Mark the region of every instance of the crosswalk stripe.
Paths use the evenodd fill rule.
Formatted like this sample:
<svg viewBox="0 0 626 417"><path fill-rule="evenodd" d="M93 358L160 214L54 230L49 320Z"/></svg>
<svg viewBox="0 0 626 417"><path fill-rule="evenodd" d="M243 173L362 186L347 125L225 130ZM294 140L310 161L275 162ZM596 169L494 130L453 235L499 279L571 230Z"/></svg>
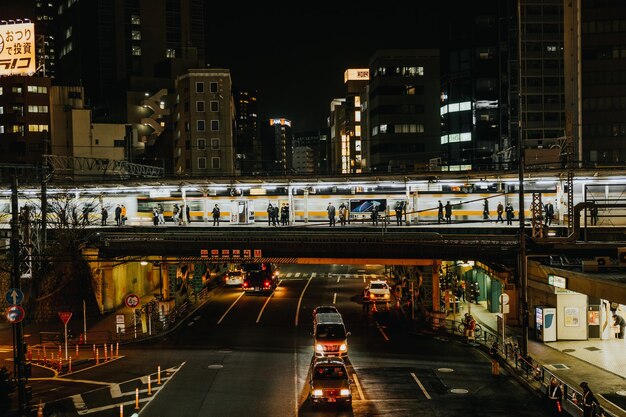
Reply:
<svg viewBox="0 0 626 417"><path fill-rule="evenodd" d="M301 275L300 271L299 273L298 271L295 275L296 278L299 278Z"/></svg>
<svg viewBox="0 0 626 417"><path fill-rule="evenodd" d="M290 272L285 276L288 278L289 278L294 274Z"/></svg>

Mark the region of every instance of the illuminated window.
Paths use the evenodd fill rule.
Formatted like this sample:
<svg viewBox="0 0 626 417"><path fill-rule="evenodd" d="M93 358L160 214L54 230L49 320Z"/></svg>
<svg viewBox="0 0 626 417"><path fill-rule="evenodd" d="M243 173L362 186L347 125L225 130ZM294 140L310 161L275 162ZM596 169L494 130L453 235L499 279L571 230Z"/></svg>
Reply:
<svg viewBox="0 0 626 417"><path fill-rule="evenodd" d="M27 87L27 91L31 93L33 93L46 94L48 91L46 86L38 86L30 85ZM21 89L20 87L20 91L21 93Z"/></svg>
<svg viewBox="0 0 626 417"><path fill-rule="evenodd" d="M134 45L136 46L132 46L132 55L135 56L141 56L141 48L142 47Z"/></svg>
<svg viewBox="0 0 626 417"><path fill-rule="evenodd" d="M355 136L356 136L360 137L361 135L361 127L360 125L356 125L355 128Z"/></svg>
<svg viewBox="0 0 626 417"><path fill-rule="evenodd" d="M216 150L220 149L220 139L218 138L212 138L211 141L211 149Z"/></svg>
<svg viewBox="0 0 626 417"><path fill-rule="evenodd" d="M218 91L218 83L216 82L210 82L210 92L213 93L217 93Z"/></svg>
<svg viewBox="0 0 626 417"><path fill-rule="evenodd" d="M199 157L197 161L198 163L197 165L199 170L200 169L203 170L207 168L206 163L206 158L204 157Z"/></svg>
<svg viewBox="0 0 626 417"><path fill-rule="evenodd" d="M4 107L0 106L0 114L4 114Z"/></svg>
<svg viewBox="0 0 626 417"><path fill-rule="evenodd" d="M211 120L211 131L219 131L220 129L219 120Z"/></svg>
<svg viewBox="0 0 626 417"><path fill-rule="evenodd" d="M72 36L72 26L71 26L67 27L67 28L65 32L65 38L68 39Z"/></svg>
<svg viewBox="0 0 626 417"><path fill-rule="evenodd" d="M380 125L380 133L383 134L387 133L387 129L388 125L387 124L384 124Z"/></svg>
<svg viewBox="0 0 626 417"><path fill-rule="evenodd" d="M197 131L200 132L204 132L205 130L205 120L197 120Z"/></svg>
<svg viewBox="0 0 626 417"><path fill-rule="evenodd" d="M131 24L134 25L140 25L141 23L141 21L140 16L136 15L131 15Z"/></svg>
<svg viewBox="0 0 626 417"><path fill-rule="evenodd" d="M131 33L131 39L134 40L141 40L141 32L138 30L133 30Z"/></svg>
<svg viewBox="0 0 626 417"><path fill-rule="evenodd" d="M166 49L166 58L174 58L176 57L176 53L175 49L171 49L170 48Z"/></svg>
<svg viewBox="0 0 626 417"><path fill-rule="evenodd" d="M212 157L211 160L211 168L214 169L220 169L221 165L221 161L219 157Z"/></svg>
<svg viewBox="0 0 626 417"><path fill-rule="evenodd" d="M358 140L356 141L355 142L355 151L360 152L361 150L361 142L362 141Z"/></svg>
<svg viewBox="0 0 626 417"><path fill-rule="evenodd" d="M48 131L48 125L46 125L40 124L42 125L34 124L29 124L28 127L28 131L31 132L39 132Z"/></svg>
<svg viewBox="0 0 626 417"><path fill-rule="evenodd" d="M29 105L28 108L28 112L31 113L48 113L48 106L40 105Z"/></svg>
<svg viewBox="0 0 626 417"><path fill-rule="evenodd" d="M204 112L205 110L205 102L203 101L196 101L196 111L199 112Z"/></svg>
<svg viewBox="0 0 626 417"><path fill-rule="evenodd" d="M373 136L377 135L379 131L379 127L378 126L374 126L372 129L372 136Z"/></svg>
<svg viewBox="0 0 626 417"><path fill-rule="evenodd" d="M22 94L22 88L20 87L12 87L11 90L12 93L15 94Z"/></svg>
<svg viewBox="0 0 626 417"><path fill-rule="evenodd" d="M354 99L354 106L356 107L360 107L361 105L360 100L360 96L355 96Z"/></svg>
<svg viewBox="0 0 626 417"><path fill-rule="evenodd" d="M557 50L557 46L553 45L547 45L546 48L547 51L550 52L556 52Z"/></svg>
<svg viewBox="0 0 626 417"><path fill-rule="evenodd" d="M206 148L206 139L202 138L198 138L197 141L197 149L200 150L205 150Z"/></svg>
<svg viewBox="0 0 626 417"><path fill-rule="evenodd" d="M360 122L361 120L361 112L357 110L354 115L355 122Z"/></svg>
<svg viewBox="0 0 626 417"><path fill-rule="evenodd" d="M213 112L218 112L219 110L219 101L210 101L210 111Z"/></svg>

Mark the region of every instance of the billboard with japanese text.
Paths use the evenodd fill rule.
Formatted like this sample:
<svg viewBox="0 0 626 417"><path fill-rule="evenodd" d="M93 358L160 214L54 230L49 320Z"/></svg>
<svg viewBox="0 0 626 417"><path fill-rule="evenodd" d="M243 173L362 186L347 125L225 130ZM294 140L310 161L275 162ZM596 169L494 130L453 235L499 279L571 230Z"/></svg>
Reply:
<svg viewBox="0 0 626 417"><path fill-rule="evenodd" d="M0 75L31 74L36 71L35 46L35 36L34 23L17 23L13 24L0 25Z"/></svg>

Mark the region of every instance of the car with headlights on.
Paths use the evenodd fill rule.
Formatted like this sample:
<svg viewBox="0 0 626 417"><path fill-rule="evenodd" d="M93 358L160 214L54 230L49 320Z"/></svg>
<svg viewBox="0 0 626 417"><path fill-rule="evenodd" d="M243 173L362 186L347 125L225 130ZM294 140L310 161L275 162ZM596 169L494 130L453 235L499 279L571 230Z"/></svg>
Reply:
<svg viewBox="0 0 626 417"><path fill-rule="evenodd" d="M352 394L351 387L352 381L349 377L347 368L343 359L335 357L333 358L313 358L310 369L309 376L309 397L312 407L323 405L340 405L351 407L352 403Z"/></svg>

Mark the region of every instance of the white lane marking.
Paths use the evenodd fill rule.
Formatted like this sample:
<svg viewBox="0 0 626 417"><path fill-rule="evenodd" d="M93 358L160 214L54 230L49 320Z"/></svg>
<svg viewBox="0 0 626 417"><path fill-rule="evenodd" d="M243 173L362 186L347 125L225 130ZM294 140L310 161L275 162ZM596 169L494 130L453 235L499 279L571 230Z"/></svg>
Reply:
<svg viewBox="0 0 626 417"><path fill-rule="evenodd" d="M295 327L299 326L298 325L299 313L301 304L304 294L310 283L313 278L315 277L316 273L313 273L307 282L307 283L302 291L298 301L296 313L295 318Z"/></svg>
<svg viewBox="0 0 626 417"><path fill-rule="evenodd" d="M235 300L231 305L221 317L218 321L217 324L219 325L226 316L228 313L234 306L245 293L246 292L242 292Z"/></svg>
<svg viewBox="0 0 626 417"><path fill-rule="evenodd" d="M76 394L71 397L74 406L76 410L79 414L84 414L88 412L87 410L88 410L84 401L81 394Z"/></svg>
<svg viewBox="0 0 626 417"><path fill-rule="evenodd" d="M187 323L187 325L188 327L193 325L194 324L196 323L193 321L191 321Z"/></svg>
<svg viewBox="0 0 626 417"><path fill-rule="evenodd" d="M365 397L362 389L358 378L355 372L353 375L353 379L357 388L357 390L359 394L361 400L365 401Z"/></svg>
<svg viewBox="0 0 626 417"><path fill-rule="evenodd" d="M336 304L336 299L337 293L334 293L333 300L333 304Z"/></svg>
<svg viewBox="0 0 626 417"><path fill-rule="evenodd" d="M121 389L119 384L114 384L110 386L110 394L112 398L118 398L122 396L122 394Z"/></svg>
<svg viewBox="0 0 626 417"><path fill-rule="evenodd" d="M364 274L362 278L363 278L363 283L366 283L366 277Z"/></svg>
<svg viewBox="0 0 626 417"><path fill-rule="evenodd" d="M135 399L128 401L116 404L106 405L108 406L103 406L91 409L87 411L80 412L79 414L89 414L107 410L110 409L119 409L120 404L121 405L126 406L135 404ZM139 399L139 403L150 402L152 398L153 397L145 397Z"/></svg>
<svg viewBox="0 0 626 417"><path fill-rule="evenodd" d="M278 288L282 282L282 280L280 280L277 285L275 289L268 297L261 310L260 311L256 321L257 325L258 324L264 311L264 310L275 293L276 289L278 289Z"/></svg>
<svg viewBox="0 0 626 417"><path fill-rule="evenodd" d="M342 277L338 276L337 279L337 283L339 283L340 282L340 278Z"/></svg>
<svg viewBox="0 0 626 417"><path fill-rule="evenodd" d="M289 278L294 274L291 272L287 274L286 277Z"/></svg>
<svg viewBox="0 0 626 417"><path fill-rule="evenodd" d="M302 275L300 274L302 273L298 272L296 273L295 274L295 278L298 278Z"/></svg>
<svg viewBox="0 0 626 417"><path fill-rule="evenodd" d="M425 388L421 382L416 376L415 373L410 373L410 374L418 385L426 397L426 398L430 400L432 399L428 392L427 392Z"/></svg>
<svg viewBox="0 0 626 417"><path fill-rule="evenodd" d="M298 365L297 367L298 360L297 349L296 351L294 347L294 353L293 351L294 359L294 412L294 416L298 416L299 414L299 400L298 389L299 385L298 376Z"/></svg>
<svg viewBox="0 0 626 417"><path fill-rule="evenodd" d="M383 329L377 321L376 324L376 325L378 329L383 336L386 341L388 341L390 340L386 334Z"/></svg>
<svg viewBox="0 0 626 417"><path fill-rule="evenodd" d="M167 380L164 381L161 386L154 390L152 396L148 397L140 398L140 402L145 399L148 403L145 406L141 412L145 415L150 415L146 411L151 401L155 399L157 395L161 393L161 392L165 387L183 367L186 363L186 361L179 366L174 370L174 368L170 368L165 371L173 371L171 375L168 376ZM129 403L134 403L134 400ZM120 404L117 404L118 409ZM125 406L128 403L124 403Z"/></svg>

